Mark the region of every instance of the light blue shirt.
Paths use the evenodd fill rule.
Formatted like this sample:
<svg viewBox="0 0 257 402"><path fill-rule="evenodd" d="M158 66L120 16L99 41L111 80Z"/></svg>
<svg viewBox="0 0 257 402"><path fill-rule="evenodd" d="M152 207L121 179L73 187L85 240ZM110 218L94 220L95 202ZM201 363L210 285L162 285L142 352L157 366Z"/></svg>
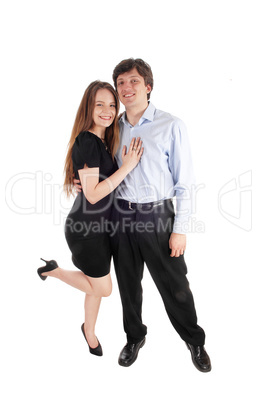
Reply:
<svg viewBox="0 0 257 402"><path fill-rule="evenodd" d="M186 128L184 124L180 119L160 110L156 109L151 102L137 124L133 126L127 121L125 111L120 119L120 142L116 157L119 168L122 164L121 154L124 144L128 148L133 137L140 137L143 142L144 151L139 163L126 177L116 191L116 197L137 203L143 203L162 200L176 197L176 213L173 232L178 233L185 233L188 229L188 220L191 213L191 207L192 203L191 196L195 183L189 142Z"/></svg>

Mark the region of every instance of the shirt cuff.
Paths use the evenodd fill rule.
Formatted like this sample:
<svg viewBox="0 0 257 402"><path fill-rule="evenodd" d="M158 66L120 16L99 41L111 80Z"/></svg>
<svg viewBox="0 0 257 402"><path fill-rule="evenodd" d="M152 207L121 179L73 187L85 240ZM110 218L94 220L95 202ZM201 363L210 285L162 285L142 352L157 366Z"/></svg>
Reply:
<svg viewBox="0 0 257 402"><path fill-rule="evenodd" d="M182 234L186 234L190 232L191 230L189 222L189 218L186 220L184 220L182 221L175 218L175 220L173 226L173 233Z"/></svg>

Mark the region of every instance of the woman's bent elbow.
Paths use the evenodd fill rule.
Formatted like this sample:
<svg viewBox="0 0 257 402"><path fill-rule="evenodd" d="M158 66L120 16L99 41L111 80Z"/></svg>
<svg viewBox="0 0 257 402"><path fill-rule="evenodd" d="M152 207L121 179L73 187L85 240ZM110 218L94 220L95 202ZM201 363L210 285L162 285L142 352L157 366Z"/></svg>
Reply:
<svg viewBox="0 0 257 402"><path fill-rule="evenodd" d="M86 198L89 203L93 205L97 203L99 200L95 197L91 196L87 196Z"/></svg>

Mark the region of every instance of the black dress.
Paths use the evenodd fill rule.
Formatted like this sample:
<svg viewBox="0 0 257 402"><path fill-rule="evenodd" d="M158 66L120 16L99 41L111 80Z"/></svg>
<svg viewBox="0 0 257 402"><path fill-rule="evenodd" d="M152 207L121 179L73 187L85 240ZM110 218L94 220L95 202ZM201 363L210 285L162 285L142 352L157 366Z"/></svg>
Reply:
<svg viewBox="0 0 257 402"><path fill-rule="evenodd" d="M65 236L69 247L72 253L72 260L74 265L90 277L101 277L107 275L110 271L110 265L111 255L109 235L108 232L111 209L114 192L105 197L95 204L91 204L85 197L83 190L77 196L65 223ZM112 158L101 139L94 134L88 131L82 132L76 137L72 153L72 158L75 175L79 179L78 170L83 169L85 164L90 168L99 167L99 182L104 180L111 175L118 169L116 163Z"/></svg>

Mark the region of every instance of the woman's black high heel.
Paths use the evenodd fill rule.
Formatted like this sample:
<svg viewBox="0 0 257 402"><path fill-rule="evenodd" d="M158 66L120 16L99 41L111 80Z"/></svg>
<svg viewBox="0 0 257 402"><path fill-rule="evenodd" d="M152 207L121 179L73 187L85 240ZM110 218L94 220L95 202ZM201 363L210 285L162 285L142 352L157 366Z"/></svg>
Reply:
<svg viewBox="0 0 257 402"><path fill-rule="evenodd" d="M97 338L98 342L98 346L95 348L91 348L88 343L84 330L84 322L81 326L81 329L87 343L89 348L90 353L97 356L102 356L103 354L102 348L100 343L98 339Z"/></svg>
<svg viewBox="0 0 257 402"><path fill-rule="evenodd" d="M42 280L46 280L47 276L43 276L42 273L49 272L57 268L58 266L57 262L54 260L47 261L41 258L42 261L46 262L46 265L42 267L41 267L37 270L38 274Z"/></svg>

